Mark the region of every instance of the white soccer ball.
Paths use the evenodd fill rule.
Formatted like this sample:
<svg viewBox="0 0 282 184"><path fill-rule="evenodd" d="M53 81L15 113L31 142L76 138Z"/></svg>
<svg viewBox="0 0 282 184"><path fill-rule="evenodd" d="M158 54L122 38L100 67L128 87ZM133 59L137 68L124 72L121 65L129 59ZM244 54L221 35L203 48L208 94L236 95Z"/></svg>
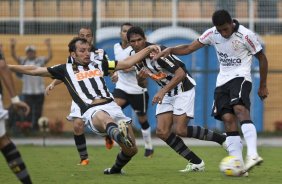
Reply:
<svg viewBox="0 0 282 184"><path fill-rule="evenodd" d="M233 156L228 156L224 158L223 158L221 162L220 163L220 167L219 165L220 170L224 175L229 176L241 176L243 172L244 168L242 162L237 157Z"/></svg>

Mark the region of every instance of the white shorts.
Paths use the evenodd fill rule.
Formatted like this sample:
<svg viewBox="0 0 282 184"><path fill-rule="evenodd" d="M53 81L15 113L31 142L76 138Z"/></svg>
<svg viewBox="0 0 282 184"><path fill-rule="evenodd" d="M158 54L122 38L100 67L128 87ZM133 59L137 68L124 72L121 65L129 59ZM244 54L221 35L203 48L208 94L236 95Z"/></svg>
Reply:
<svg viewBox="0 0 282 184"><path fill-rule="evenodd" d="M195 92L195 88L190 89L192 90L187 91L171 97L166 95L163 99L161 104L157 104L156 111L156 115L167 112L173 112L174 115L179 115L186 114L188 117L193 118L194 118L194 110Z"/></svg>
<svg viewBox="0 0 282 184"><path fill-rule="evenodd" d="M5 120L8 119L8 111L4 109L2 101L2 96L0 93L0 137L1 137L6 133L5 124Z"/></svg>
<svg viewBox="0 0 282 184"><path fill-rule="evenodd" d="M92 123L92 117L96 115L94 114L100 111L103 111L109 114L112 119L113 117L114 122L116 123L121 120L123 120L128 123L131 123L131 118L128 117L124 115L120 106L117 105L116 102L112 101L112 102L102 105L95 106L87 110L83 115L83 119L85 123L85 124L92 132L97 134L101 136L105 136L108 134L105 132L99 132Z"/></svg>
<svg viewBox="0 0 282 184"><path fill-rule="evenodd" d="M70 113L66 118L67 120L72 121L76 118L82 118L81 111L78 105L73 101L72 101Z"/></svg>

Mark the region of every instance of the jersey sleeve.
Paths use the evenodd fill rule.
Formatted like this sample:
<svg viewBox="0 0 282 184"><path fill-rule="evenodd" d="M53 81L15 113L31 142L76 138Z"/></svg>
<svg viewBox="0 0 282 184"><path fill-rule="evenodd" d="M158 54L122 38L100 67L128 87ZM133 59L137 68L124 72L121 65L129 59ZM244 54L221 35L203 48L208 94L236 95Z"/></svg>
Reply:
<svg viewBox="0 0 282 184"><path fill-rule="evenodd" d="M212 45L213 43L212 36L214 31L211 27L210 29L206 30L198 39L199 42L205 45Z"/></svg>
<svg viewBox="0 0 282 184"><path fill-rule="evenodd" d="M174 72L180 67L176 61L177 61L175 57L172 56L174 55L170 55L165 58L159 59L157 61L160 66L166 70L172 73L176 73Z"/></svg>
<svg viewBox="0 0 282 184"><path fill-rule="evenodd" d="M247 35L244 36L245 43L246 47L253 55L257 53L262 50L262 46L259 41L258 38L255 33L254 33L250 31Z"/></svg>
<svg viewBox="0 0 282 184"><path fill-rule="evenodd" d="M54 77L52 78L62 80L64 79L64 75L66 70L66 65L64 64L59 64L61 65L57 65L50 67L47 68L48 72Z"/></svg>

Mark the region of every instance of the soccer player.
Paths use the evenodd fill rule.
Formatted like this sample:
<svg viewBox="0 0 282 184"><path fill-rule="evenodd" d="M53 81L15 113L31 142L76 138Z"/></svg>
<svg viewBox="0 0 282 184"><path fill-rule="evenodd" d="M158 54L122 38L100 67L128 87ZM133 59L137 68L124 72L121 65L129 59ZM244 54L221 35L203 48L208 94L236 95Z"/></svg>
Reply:
<svg viewBox="0 0 282 184"><path fill-rule="evenodd" d="M237 20L231 18L230 14L225 10L218 10L213 13L212 20L214 27L207 30L195 41L190 44L167 48L156 56L154 58L164 57L170 54L175 54L180 55L189 54L207 45L212 45L216 48L217 56L220 66L220 70L217 78L216 87L214 93L214 104L212 112L213 116L224 123L227 136L227 143L229 155L236 156L243 161L242 150L243 149L241 140L237 126L238 122L240 123L242 132L247 146L247 154L245 162L245 169L248 171L253 167L260 164L264 160L259 155L257 151L257 134L256 129L250 116L250 94L252 86L251 73L251 64L253 56L254 56L258 59L260 68L260 85L258 91L259 97L263 100L268 96L267 81L268 62L266 57L256 35L250 30L239 24Z"/></svg>
<svg viewBox="0 0 282 184"><path fill-rule="evenodd" d="M115 103L112 95L109 91L105 83L104 76L108 75L111 71L129 68L149 54L152 50L156 50L156 47L150 46L144 49L137 54L122 61L114 61L104 60L103 55L98 55L91 60L90 58L91 46L87 40L83 38L76 37L70 41L69 46L70 57L75 61L71 63L62 64L51 67L24 66L18 65L11 65L9 66L12 71L29 75L51 77L63 81L67 88L75 103L80 107L81 113L85 123L93 132L103 136L108 135L121 147L121 151L117 156L115 164L110 168L104 170L104 174L122 174L122 169L131 159L137 152L137 148L135 143L135 139L131 124L131 119L125 116L119 106Z"/></svg>
<svg viewBox="0 0 282 184"><path fill-rule="evenodd" d="M2 87L0 82L0 149L8 164L11 170L16 176L23 184L31 184L32 182L28 171L19 151L17 150L16 146L6 134L5 123L5 119L9 118L8 117L8 111L4 109L2 102ZM5 87L6 87L11 98L11 102L13 107L17 110L22 112L26 115L30 112L30 108L29 107L26 103L22 102L16 94L14 85L11 73L8 68L6 64L2 50L2 46L0 43L0 75L1 79L4 83Z"/></svg>
<svg viewBox="0 0 282 184"><path fill-rule="evenodd" d="M186 69L184 64L180 59L173 55L168 55L167 57L159 59L155 61L148 57L143 60L141 64L136 64L139 71L139 84L142 84L141 80L145 80L147 76L155 81L161 88L155 95L153 98L153 103L157 103L156 111L157 123L157 128L156 132L157 136L165 142L176 152L188 161L187 167L179 172L183 172L204 171L205 167L204 161L200 158L192 151L187 147L181 137L189 137L209 141L214 141L223 146L226 138L225 136L199 126L189 126L188 124L190 119L194 118L195 82ZM146 42L144 31L139 27L131 27L127 33L127 38L134 51L138 54L143 49L153 44Z"/></svg>
<svg viewBox="0 0 282 184"><path fill-rule="evenodd" d="M116 82L116 86L113 92L113 95L117 104L123 108L127 107L129 104L133 108L136 113L138 117L138 120L141 126L141 130L143 138L145 145L145 149L144 156L150 158L153 154L153 147L151 137L151 130L146 113L147 113L149 96L146 88L140 87L137 82L136 76L136 72L135 67L133 67L124 70L120 70L115 73L112 78L113 81L117 80ZM128 45L127 37L126 36L128 29L132 27L132 24L128 23L121 24L121 33L120 31L121 42L114 45L115 60L119 61L124 59L128 57L132 52L132 47ZM146 82L146 80L143 81ZM143 85L146 86L146 84Z"/></svg>
<svg viewBox="0 0 282 184"><path fill-rule="evenodd" d="M84 123L81 116L81 111L78 105L73 101L72 102L70 113L67 118L67 119L73 123L73 127L74 139L76 147L80 157L80 161L79 165L85 166L89 164L89 160L88 155L86 141L84 131ZM92 56L90 57L95 57L98 55L102 55L104 60L108 59L104 50L95 48L93 44L93 33L90 27L83 26L85 27L81 27L78 33L78 37L83 38L85 38L91 46L91 50ZM59 80L54 79L51 84L47 86L45 94L46 92L47 96L51 90L57 85L63 82ZM105 138L107 148L110 149L113 147L114 142L107 135ZM67 62L71 62L73 61L69 58Z"/></svg>

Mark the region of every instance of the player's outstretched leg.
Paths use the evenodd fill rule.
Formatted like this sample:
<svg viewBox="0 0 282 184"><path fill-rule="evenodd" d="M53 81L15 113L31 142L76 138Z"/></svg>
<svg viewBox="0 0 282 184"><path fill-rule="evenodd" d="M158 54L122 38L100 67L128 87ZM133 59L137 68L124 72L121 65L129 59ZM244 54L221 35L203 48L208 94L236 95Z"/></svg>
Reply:
<svg viewBox="0 0 282 184"><path fill-rule="evenodd" d="M131 125L128 125L124 122L122 121L118 123L118 127L115 127L112 123L111 125L107 124L107 131L109 135L112 135L112 139L116 140L120 140L121 141L116 141L119 145L121 148L121 152L117 155L116 160L113 166L104 170L104 174L124 174L124 172L122 169L131 159L137 152L137 148L135 143L135 139ZM126 142L128 141L130 140L130 143Z"/></svg>
<svg viewBox="0 0 282 184"><path fill-rule="evenodd" d="M188 161L188 163L185 169L179 171L182 172L189 172L200 171L204 171L205 167L204 161L198 157L195 153L188 148L180 137L176 136L177 135L173 133L172 132L166 140L163 140L176 152Z"/></svg>

